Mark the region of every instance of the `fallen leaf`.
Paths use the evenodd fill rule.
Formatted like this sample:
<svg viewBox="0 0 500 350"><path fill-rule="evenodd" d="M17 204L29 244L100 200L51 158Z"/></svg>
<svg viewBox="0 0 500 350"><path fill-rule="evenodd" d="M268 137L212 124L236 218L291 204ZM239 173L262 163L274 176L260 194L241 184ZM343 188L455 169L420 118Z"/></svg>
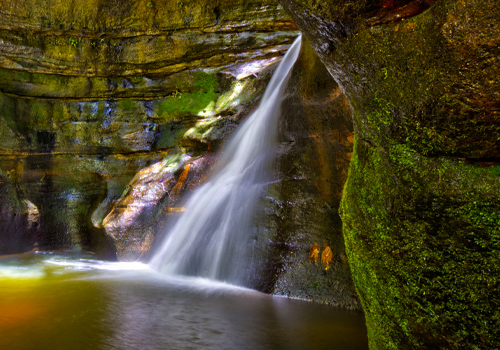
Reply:
<svg viewBox="0 0 500 350"><path fill-rule="evenodd" d="M326 246L321 256L321 263L325 265L326 265L325 271L329 269L329 263L332 261L333 255L331 248L328 246Z"/></svg>
<svg viewBox="0 0 500 350"><path fill-rule="evenodd" d="M320 247L317 243L314 243L312 247L310 248L309 261L315 260L314 261L316 265L319 257Z"/></svg>

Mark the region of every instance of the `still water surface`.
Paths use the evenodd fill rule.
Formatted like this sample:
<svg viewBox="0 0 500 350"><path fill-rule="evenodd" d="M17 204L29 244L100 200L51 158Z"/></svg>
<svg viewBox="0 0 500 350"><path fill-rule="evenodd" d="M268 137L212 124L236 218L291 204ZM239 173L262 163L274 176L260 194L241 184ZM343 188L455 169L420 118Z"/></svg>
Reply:
<svg viewBox="0 0 500 350"><path fill-rule="evenodd" d="M227 349L275 350L313 349L364 350L368 349L363 314L308 302L274 297L246 289L202 279L168 278L139 263L112 263L93 260L89 258L50 254L25 254L0 257L0 349L17 350L89 350L112 349L128 350Z"/></svg>

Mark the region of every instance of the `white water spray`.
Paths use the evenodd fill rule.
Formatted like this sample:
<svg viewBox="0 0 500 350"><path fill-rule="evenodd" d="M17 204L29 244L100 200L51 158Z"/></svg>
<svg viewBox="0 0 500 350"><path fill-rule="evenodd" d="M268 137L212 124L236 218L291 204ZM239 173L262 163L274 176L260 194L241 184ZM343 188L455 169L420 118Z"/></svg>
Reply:
<svg viewBox="0 0 500 350"><path fill-rule="evenodd" d="M164 241L150 262L151 267L167 274L189 275L237 283L245 264L244 258L248 239L248 227L259 197L262 195L266 182L267 169L270 163L274 159L277 129L283 95L290 72L298 56L301 45L300 35L294 42L279 65L266 89L258 108L239 128L224 147L224 153L216 165L210 180L201 186L187 201L184 212L170 229Z"/></svg>

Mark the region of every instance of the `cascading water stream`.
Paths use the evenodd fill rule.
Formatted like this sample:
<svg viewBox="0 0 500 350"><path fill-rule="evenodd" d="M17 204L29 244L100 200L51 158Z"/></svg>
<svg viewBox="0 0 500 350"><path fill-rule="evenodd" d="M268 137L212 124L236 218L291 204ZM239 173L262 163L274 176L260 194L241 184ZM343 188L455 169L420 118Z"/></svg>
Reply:
<svg viewBox="0 0 500 350"><path fill-rule="evenodd" d="M248 238L248 227L258 200L262 193L267 181L267 168L274 157L278 122L281 111L281 103L290 72L298 56L301 45L301 35L294 42L279 65L266 89L258 109L240 126L224 148L224 152L215 167L210 180L198 188L185 204L185 211L170 229L164 241L149 263L151 267L164 273L171 274L196 276L225 281L238 284L245 264L244 259Z"/></svg>

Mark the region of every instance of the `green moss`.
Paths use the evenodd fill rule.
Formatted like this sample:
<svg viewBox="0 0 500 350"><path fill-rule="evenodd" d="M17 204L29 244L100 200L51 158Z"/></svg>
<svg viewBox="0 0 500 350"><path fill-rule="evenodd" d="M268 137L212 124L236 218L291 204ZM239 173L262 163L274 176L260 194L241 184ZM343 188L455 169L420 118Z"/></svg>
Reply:
<svg viewBox="0 0 500 350"><path fill-rule="evenodd" d="M119 108L123 110L124 111L131 111L136 109L136 102L132 100L128 99L126 99L118 101L117 106Z"/></svg>
<svg viewBox="0 0 500 350"><path fill-rule="evenodd" d="M104 120L106 115L105 116L106 110L106 102L104 101L99 101L98 103L98 107L97 112L95 116L97 120Z"/></svg>
<svg viewBox="0 0 500 350"><path fill-rule="evenodd" d="M50 105L44 101L30 101L26 100L25 103L31 108L29 115L25 115L26 119L30 120L33 124L32 128L36 130L50 129L53 127L51 118L52 114Z"/></svg>
<svg viewBox="0 0 500 350"><path fill-rule="evenodd" d="M354 280L365 310L372 349L489 349L500 348L497 332L500 326L500 299L497 294L500 283L500 182L498 176L488 169L443 158L425 158L404 145L381 147L373 147L356 137L355 148L343 197L341 212L343 216L344 234Z"/></svg>
<svg viewBox="0 0 500 350"><path fill-rule="evenodd" d="M495 175L500 175L500 166L493 166L488 168L491 173Z"/></svg>
<svg viewBox="0 0 500 350"><path fill-rule="evenodd" d="M222 120L218 119L207 119L197 123L194 127L190 128L185 134L185 136L190 137L196 139L203 140L210 135L210 134L213 130L213 129L218 127L218 124L222 122Z"/></svg>
<svg viewBox="0 0 500 350"><path fill-rule="evenodd" d="M439 35L446 30L443 26L443 18L450 11L455 16L463 16L462 11L472 11L454 8L452 1L442 1L411 20L385 25L373 26L343 40L332 55L332 60L341 64L346 76L342 83L354 112L357 128L361 134L379 144L404 144L422 154L436 156L440 155L478 158L484 156L491 157L492 147L498 154L498 141L500 137L500 129L495 121L495 112L488 106L498 88L493 86L489 77L500 69L500 64L489 62L489 74L480 64L471 59L471 55L477 55L479 63L494 52L487 53L479 50L470 55L460 54L449 49L453 35Z"/></svg>
<svg viewBox="0 0 500 350"><path fill-rule="evenodd" d="M445 51L445 46L433 33L439 30L431 15L425 14L414 18L418 25L398 24L399 30L394 32L394 26L373 27L364 31L346 42L345 52L358 67L366 67L370 76L368 81L359 81L367 85L362 95L354 96L357 116L357 124L365 135L382 143L388 140L408 143L411 147L428 153L433 151L433 143L438 142L428 130L426 107L430 100L441 94L443 87L441 72L449 69L447 65L453 64ZM433 108L439 109L441 107L433 101ZM441 65L435 66L435 61L442 61ZM362 121L366 119L368 123Z"/></svg>
<svg viewBox="0 0 500 350"><path fill-rule="evenodd" d="M376 92L373 100L373 104L372 111L368 113L367 118L371 125L376 124L387 126L391 124L392 116L392 112L395 108L394 104L390 101L383 98L379 98Z"/></svg>
<svg viewBox="0 0 500 350"><path fill-rule="evenodd" d="M66 118L66 114L65 109L63 104L58 103L54 103L52 109L52 116L54 121L57 122L64 122Z"/></svg>
<svg viewBox="0 0 500 350"><path fill-rule="evenodd" d="M144 81L144 77L138 76L130 76L132 77L128 77L128 81L129 80L134 84L139 84L143 82Z"/></svg>
<svg viewBox="0 0 500 350"><path fill-rule="evenodd" d="M206 92L204 93L214 92L217 88L218 86L216 78L214 74L212 74L201 72L197 72L195 75L195 81L194 83L195 91L200 92Z"/></svg>
<svg viewBox="0 0 500 350"><path fill-rule="evenodd" d="M15 122L15 115L14 117L15 109L15 105L12 99L6 95L0 92L0 118L5 121L8 128L15 132L19 131ZM0 74L2 71L0 69Z"/></svg>
<svg viewBox="0 0 500 350"><path fill-rule="evenodd" d="M173 119L185 118L191 116L196 116L201 112L211 103L215 103L219 95L216 91L218 85L214 74L199 72L195 74L194 88L192 92L179 92L177 91L161 102L158 108L158 116L159 116L168 120Z"/></svg>

